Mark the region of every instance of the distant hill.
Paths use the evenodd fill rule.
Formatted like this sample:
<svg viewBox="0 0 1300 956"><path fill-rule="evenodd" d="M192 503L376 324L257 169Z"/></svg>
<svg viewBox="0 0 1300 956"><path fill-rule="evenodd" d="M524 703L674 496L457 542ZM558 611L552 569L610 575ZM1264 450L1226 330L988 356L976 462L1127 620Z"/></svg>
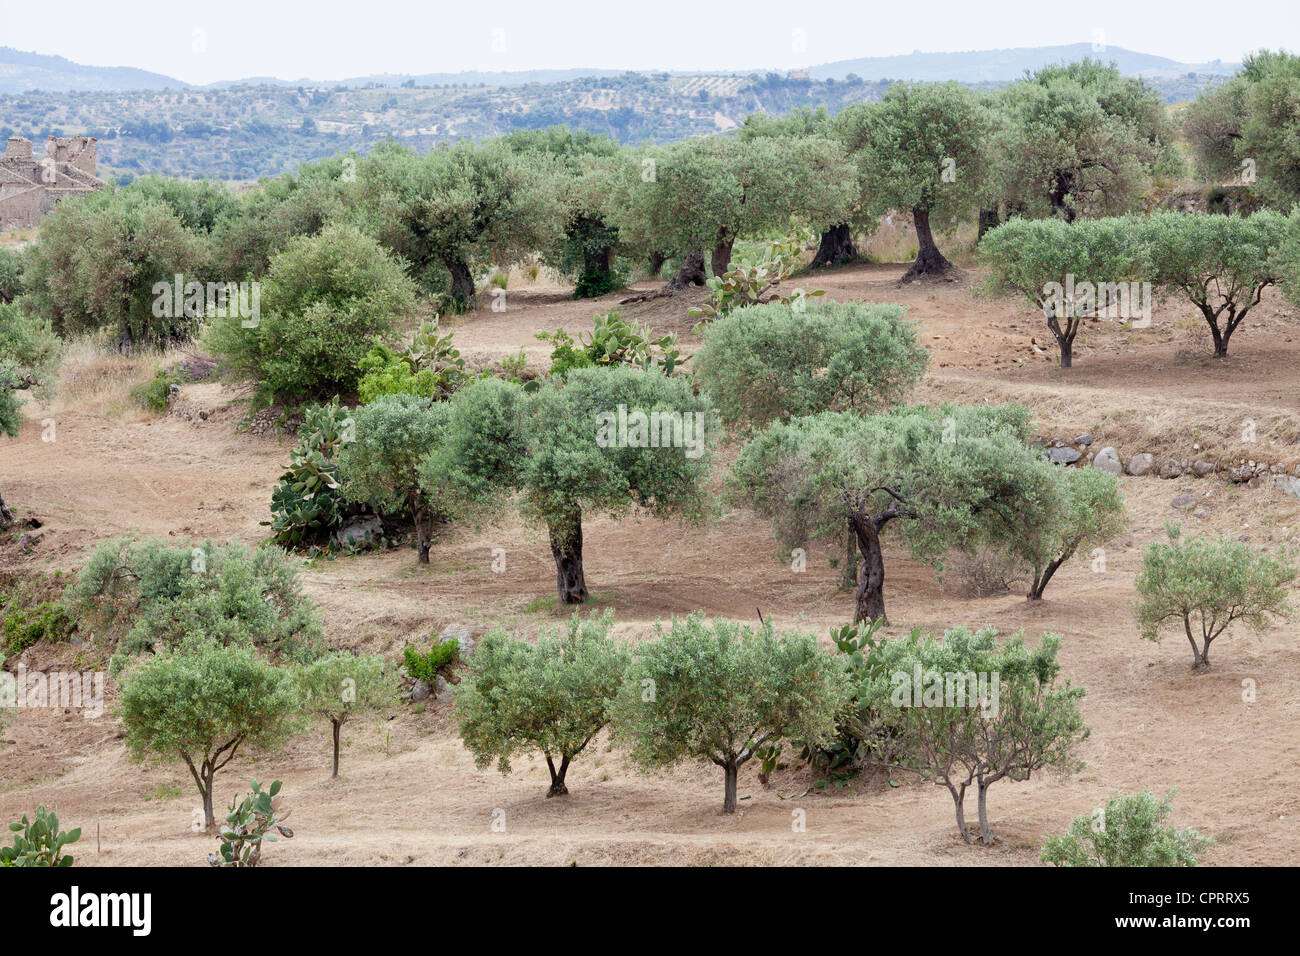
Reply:
<svg viewBox="0 0 1300 956"><path fill-rule="evenodd" d="M1161 80L1191 73L1229 76L1241 67L1239 63L1185 64L1166 58L1110 46L1095 48L1090 42L1056 46L963 52L925 53L918 51L905 55L886 57L873 57L839 61L809 68L811 78L841 80L852 74L868 80L891 79L932 82L953 81L964 83L997 83L1018 80L1028 71L1036 70L1048 65L1076 61L1086 57L1115 64L1122 74Z"/></svg>
<svg viewBox="0 0 1300 956"><path fill-rule="evenodd" d="M199 87L174 78L129 67L99 67L80 65L62 57L24 52L0 46L0 93L14 93L35 90L52 92L211 89L266 86L283 88L312 87L439 87L443 86L504 87L561 83L582 78L606 78L624 75L622 70L579 68L552 70L418 74L380 74L335 80L285 79L262 77L225 80ZM1239 63L1188 64L1116 47L1096 49L1091 43L999 50L925 53L918 51L905 55L844 60L808 68L809 78L843 80L852 74L867 82L885 79L934 82L950 80L968 84L1003 83L1019 79L1026 71L1089 57L1116 64L1121 73L1157 80L1189 75L1229 76L1239 68ZM716 76L725 74L707 71L642 73L647 76ZM762 68L728 75L764 75L770 71Z"/></svg>
<svg viewBox="0 0 1300 956"><path fill-rule="evenodd" d="M77 64L63 57L19 51L9 47L0 47L0 93L18 93L33 90L56 92L185 89L190 85L174 78L130 67L99 67Z"/></svg>

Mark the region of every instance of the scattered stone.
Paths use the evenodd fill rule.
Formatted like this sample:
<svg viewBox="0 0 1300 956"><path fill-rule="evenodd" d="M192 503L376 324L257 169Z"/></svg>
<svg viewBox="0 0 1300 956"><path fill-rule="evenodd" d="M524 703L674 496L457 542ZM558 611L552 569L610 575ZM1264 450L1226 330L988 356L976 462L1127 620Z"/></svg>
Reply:
<svg viewBox="0 0 1300 956"><path fill-rule="evenodd" d="M1253 478L1254 474L1253 467L1243 464L1229 469L1228 475L1230 480L1234 483L1240 483L1247 482Z"/></svg>
<svg viewBox="0 0 1300 956"><path fill-rule="evenodd" d="M1129 475L1136 476L1141 476L1147 474L1154 466L1154 458L1151 454L1145 453L1139 453L1130 458L1127 465L1127 471Z"/></svg>
<svg viewBox="0 0 1300 956"><path fill-rule="evenodd" d="M352 548L373 547L379 544L383 536L382 523L378 516L372 515L354 517L345 522L335 533L335 539L343 548Z"/></svg>
<svg viewBox="0 0 1300 956"><path fill-rule="evenodd" d="M448 682L441 675L437 675L435 681L435 697L440 698L444 696L449 688Z"/></svg>
<svg viewBox="0 0 1300 956"><path fill-rule="evenodd" d="M1199 477L1204 477L1215 472L1215 465L1211 462L1202 460L1198 460L1193 463L1192 468L1193 472Z"/></svg>
<svg viewBox="0 0 1300 956"><path fill-rule="evenodd" d="M1195 503L1195 499L1190 495L1183 494L1176 497L1171 501L1171 506L1176 509L1185 511L1191 509Z"/></svg>
<svg viewBox="0 0 1300 956"><path fill-rule="evenodd" d="M1074 439L1074 444L1087 446L1092 444L1093 440L1093 436L1089 433L1082 434Z"/></svg>
<svg viewBox="0 0 1300 956"><path fill-rule="evenodd" d="M429 684L423 680L417 680L412 688L410 692L410 699L414 702L424 701L431 696L431 689Z"/></svg>
<svg viewBox="0 0 1300 956"><path fill-rule="evenodd" d="M1092 466L1112 474L1118 475L1123 473L1123 467L1115 448L1109 446L1102 449L1093 460Z"/></svg>
<svg viewBox="0 0 1300 956"><path fill-rule="evenodd" d="M1159 472L1159 476L1163 479L1169 480L1181 477L1183 471L1181 465L1176 461L1171 459L1165 461L1161 466Z"/></svg>
<svg viewBox="0 0 1300 956"><path fill-rule="evenodd" d="M1199 519L1203 519L1208 517L1209 513L1206 509L1202 508L1198 508L1193 511L1193 517Z"/></svg>
<svg viewBox="0 0 1300 956"><path fill-rule="evenodd" d="M1048 451L1048 458L1054 463L1058 464L1069 465L1079 460L1082 456L1081 452L1069 446L1052 447Z"/></svg>

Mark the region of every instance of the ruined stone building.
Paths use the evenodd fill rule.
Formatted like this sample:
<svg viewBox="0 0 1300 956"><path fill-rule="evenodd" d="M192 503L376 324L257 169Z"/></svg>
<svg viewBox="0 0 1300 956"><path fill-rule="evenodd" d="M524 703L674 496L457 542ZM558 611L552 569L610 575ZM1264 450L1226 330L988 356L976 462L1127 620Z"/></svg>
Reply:
<svg viewBox="0 0 1300 956"><path fill-rule="evenodd" d="M95 191L106 184L96 176L96 139L84 137L51 137L46 142L46 155L38 160L34 157L32 142L23 138L10 138L0 164L0 232L15 229L36 227L58 200L67 195L82 195Z"/></svg>

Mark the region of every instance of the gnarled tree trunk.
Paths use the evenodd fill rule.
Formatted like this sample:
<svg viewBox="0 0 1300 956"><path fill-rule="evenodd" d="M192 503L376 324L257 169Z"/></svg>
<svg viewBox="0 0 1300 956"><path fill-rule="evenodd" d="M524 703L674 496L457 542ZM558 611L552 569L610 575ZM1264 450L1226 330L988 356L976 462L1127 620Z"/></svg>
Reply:
<svg viewBox="0 0 1300 956"><path fill-rule="evenodd" d="M912 210L919 245L917 257L901 281L908 281L923 275L940 275L950 270L953 266L939 251L933 237L930 222L930 210L917 207Z"/></svg>
<svg viewBox="0 0 1300 956"><path fill-rule="evenodd" d="M990 230L1000 225L1000 219L997 208L993 209L981 209L978 214L978 224L977 243Z"/></svg>
<svg viewBox="0 0 1300 956"><path fill-rule="evenodd" d="M838 265L851 261L856 255L850 224L842 223L831 227L822 232L818 248L811 265L813 268Z"/></svg>
<svg viewBox="0 0 1300 956"><path fill-rule="evenodd" d="M7 528L14 522L14 517L12 513L5 503L2 494L0 494L0 531Z"/></svg>
<svg viewBox="0 0 1300 956"><path fill-rule="evenodd" d="M585 602L588 596L583 568L581 514L580 510L575 510L562 521L551 523L548 529L551 548L557 571L557 594L561 602L567 604L579 604Z"/></svg>
<svg viewBox="0 0 1300 956"><path fill-rule="evenodd" d="M473 276L467 263L462 260L454 259L445 260L446 266L451 274L452 280L450 291L451 298L456 305L465 309L473 309L475 302L475 290Z"/></svg>
<svg viewBox="0 0 1300 956"><path fill-rule="evenodd" d="M858 512L852 519L862 560L857 591L854 623L879 620L888 625L883 597L884 567L877 523L870 517Z"/></svg>
<svg viewBox="0 0 1300 956"><path fill-rule="evenodd" d="M734 813L737 805L738 763L733 760L723 764L725 779L724 801L722 813Z"/></svg>
<svg viewBox="0 0 1300 956"><path fill-rule="evenodd" d="M686 254L677 272L668 283L667 288L675 291L683 289L689 285L704 286L707 278L704 267L703 249L695 249Z"/></svg>
<svg viewBox="0 0 1300 956"><path fill-rule="evenodd" d="M546 758L551 777L551 783L547 798L569 794L565 783L565 776L571 759L566 756L562 758L561 764L557 770L550 754L546 754Z"/></svg>
<svg viewBox="0 0 1300 956"><path fill-rule="evenodd" d="M714 276L721 276L727 271L730 264L734 241L720 238L712 251L711 260L712 271Z"/></svg>

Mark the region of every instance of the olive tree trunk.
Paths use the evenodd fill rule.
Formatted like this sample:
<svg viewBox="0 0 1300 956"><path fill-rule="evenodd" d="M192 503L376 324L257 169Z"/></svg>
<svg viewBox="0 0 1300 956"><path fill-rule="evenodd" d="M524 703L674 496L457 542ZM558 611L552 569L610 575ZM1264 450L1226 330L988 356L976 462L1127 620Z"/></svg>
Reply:
<svg viewBox="0 0 1300 956"><path fill-rule="evenodd" d="M877 522L868 516L860 513L853 516L852 520L862 561L855 600L856 604L854 623L879 619L888 626L883 595L884 569Z"/></svg>
<svg viewBox="0 0 1300 956"><path fill-rule="evenodd" d="M845 223L832 226L821 233L819 245L811 264L813 268L838 265L851 261L856 256L851 227Z"/></svg>
<svg viewBox="0 0 1300 956"><path fill-rule="evenodd" d="M668 288L675 291L683 289L690 285L702 286L706 284L707 278L704 267L703 249L695 249L688 252L683 259L678 271L668 283Z"/></svg>
<svg viewBox="0 0 1300 956"><path fill-rule="evenodd" d="M930 224L930 211L916 206L912 211L918 239L918 253L916 259L903 277L903 281L908 281L922 275L940 275L950 270L953 266L942 254L935 243Z"/></svg>
<svg viewBox="0 0 1300 956"><path fill-rule="evenodd" d="M563 520L551 522L548 526L550 544L557 571L557 594L561 602L567 604L583 604L588 596L583 568L581 512L576 509Z"/></svg>
<svg viewBox="0 0 1300 956"><path fill-rule="evenodd" d="M568 795L565 777L570 761L570 756L563 756L560 765L557 769L549 752L546 759L551 778L551 784L546 798Z"/></svg>
<svg viewBox="0 0 1300 956"><path fill-rule="evenodd" d="M472 273L467 263L460 259L447 259L444 264L451 274L452 280L450 290L451 299L457 306L466 309L474 308L475 301L475 288Z"/></svg>
<svg viewBox="0 0 1300 956"><path fill-rule="evenodd" d="M0 494L0 531L8 528L14 521L14 517L12 513L5 503L2 494Z"/></svg>

